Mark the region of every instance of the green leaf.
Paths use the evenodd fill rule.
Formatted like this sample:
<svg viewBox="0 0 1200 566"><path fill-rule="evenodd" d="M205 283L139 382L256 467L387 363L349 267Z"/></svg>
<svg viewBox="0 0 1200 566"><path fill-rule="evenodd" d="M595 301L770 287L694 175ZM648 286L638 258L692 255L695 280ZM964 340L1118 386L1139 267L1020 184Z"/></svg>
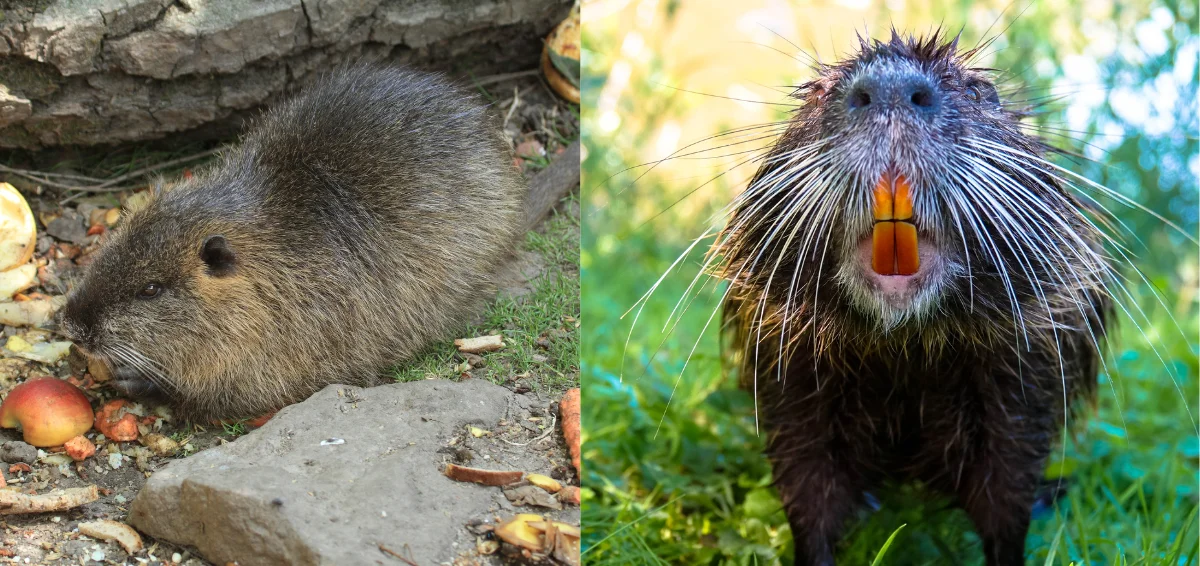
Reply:
<svg viewBox="0 0 1200 566"><path fill-rule="evenodd" d="M782 509L779 501L772 490L764 488L759 488L751 491L747 494L743 507L744 513L748 517L765 519Z"/></svg>
<svg viewBox="0 0 1200 566"><path fill-rule="evenodd" d="M552 49L547 49L550 60L555 69L569 81L574 86L578 89L580 82L580 61L557 53Z"/></svg>

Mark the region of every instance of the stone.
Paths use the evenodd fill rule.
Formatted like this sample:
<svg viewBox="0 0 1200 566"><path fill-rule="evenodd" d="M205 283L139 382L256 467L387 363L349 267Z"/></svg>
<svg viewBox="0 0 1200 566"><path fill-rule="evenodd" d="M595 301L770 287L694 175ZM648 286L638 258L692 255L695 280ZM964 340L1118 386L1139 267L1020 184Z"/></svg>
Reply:
<svg viewBox="0 0 1200 566"><path fill-rule="evenodd" d="M367 564L392 561L379 550L380 544L396 551L411 551L411 558L420 564L449 563L458 549L474 548L475 535L466 526L494 519L494 510L508 504L499 488L455 482L443 475L440 468L454 450L494 451L486 462L491 467L541 473L552 464L540 453L516 453L492 438L475 438L465 433L467 425L493 429L513 411L520 412L512 393L484 380L456 382L433 380L364 388L330 385L303 402L283 409L263 427L233 441L172 462L152 475L133 503L128 522L146 535L195 548L210 562L243 564ZM554 513L575 513L562 519L578 525L578 509ZM344 443L321 443L332 438L343 439Z"/></svg>
<svg viewBox="0 0 1200 566"><path fill-rule="evenodd" d="M59 240L76 244L81 244L87 237L87 227L82 216L70 209L65 209L62 215L49 223L46 227L46 233Z"/></svg>
<svg viewBox="0 0 1200 566"><path fill-rule="evenodd" d="M32 106L30 101L24 98L11 94L4 85L0 84L0 127L23 120L32 114Z"/></svg>
<svg viewBox="0 0 1200 566"><path fill-rule="evenodd" d="M253 110L304 84L315 73L347 60L377 59L454 72L460 78L535 68L541 49L541 40L571 8L572 0L528 0L464 2L460 0L257 0L249 3L185 0L46 0L6 9L0 22L0 80L7 91L0 92L0 147L37 150L62 145L91 145L151 139L194 129L199 137L227 137Z"/></svg>
<svg viewBox="0 0 1200 566"><path fill-rule="evenodd" d="M31 445L22 441L8 441L0 445L0 461L11 464L20 462L32 464L37 462L38 454L38 450Z"/></svg>

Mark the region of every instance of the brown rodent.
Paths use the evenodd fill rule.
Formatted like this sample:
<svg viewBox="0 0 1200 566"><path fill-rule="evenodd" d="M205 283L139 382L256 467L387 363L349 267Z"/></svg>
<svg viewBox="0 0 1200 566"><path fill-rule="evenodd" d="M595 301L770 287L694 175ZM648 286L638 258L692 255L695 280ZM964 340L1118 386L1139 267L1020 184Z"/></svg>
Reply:
<svg viewBox="0 0 1200 566"><path fill-rule="evenodd" d="M858 53L842 63L817 67L819 77L797 89L798 107L735 208L714 252L731 287L723 308L729 341L744 387L754 392L768 440L768 454L793 534L797 564L833 564L835 547L848 521L884 483L916 480L953 498L975 522L988 565L1022 565L1030 514L1047 460L1072 410L1095 393L1103 337L1113 307L1106 286L1115 272L1100 248L1101 234L1068 190L1073 183L1044 158L1052 149L1021 127L1022 110L1000 99L989 71L970 66L975 53L937 35L920 39L893 35L888 42L863 42Z"/></svg>
<svg viewBox="0 0 1200 566"><path fill-rule="evenodd" d="M335 70L258 118L238 144L223 152L213 165L161 193L123 219L71 293L62 314L61 327L83 350L112 366L116 386L132 395L162 395L190 420L253 417L301 400L330 383L373 384L385 370L463 325L495 294L494 274L511 255L524 217L525 188L503 136L484 105L438 76L399 68L360 64Z"/></svg>

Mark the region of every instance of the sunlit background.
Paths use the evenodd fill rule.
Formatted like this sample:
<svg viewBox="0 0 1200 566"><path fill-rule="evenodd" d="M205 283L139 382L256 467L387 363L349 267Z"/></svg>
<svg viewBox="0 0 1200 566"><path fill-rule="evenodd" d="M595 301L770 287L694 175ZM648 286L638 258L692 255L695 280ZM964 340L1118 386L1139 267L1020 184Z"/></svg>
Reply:
<svg viewBox="0 0 1200 566"><path fill-rule="evenodd" d="M1189 234L1197 233L1197 62L1199 50L1196 1L973 2L627 1L584 2L584 228L582 258L584 328L585 560L589 563L773 563L790 560L791 537L754 429L752 399L722 374L716 332L699 333L717 303L711 286L698 296L675 331L663 333L663 323L698 270L701 244L649 298L635 328L628 311L754 173L750 159L770 142L769 128L747 129L785 119L790 88L812 77L809 60L834 61L852 52L859 34L885 39L891 27L923 35L940 26L969 46L994 37L978 64L1004 70L1000 92L1041 105L1031 120L1055 145L1084 157L1059 163L1130 197ZM1073 487L1057 508L1038 512L1028 540L1030 560L1060 564L1196 564L1197 459L1197 417L1197 246L1152 214L1103 200L1130 230L1123 234L1145 279L1127 267L1134 320L1123 317L1112 341L1111 376L1102 376L1098 410L1055 457L1046 474L1070 477ZM964 515L906 492L850 528L839 556L845 564L870 564L891 533L904 524L883 562L897 564L981 563L979 543Z"/></svg>

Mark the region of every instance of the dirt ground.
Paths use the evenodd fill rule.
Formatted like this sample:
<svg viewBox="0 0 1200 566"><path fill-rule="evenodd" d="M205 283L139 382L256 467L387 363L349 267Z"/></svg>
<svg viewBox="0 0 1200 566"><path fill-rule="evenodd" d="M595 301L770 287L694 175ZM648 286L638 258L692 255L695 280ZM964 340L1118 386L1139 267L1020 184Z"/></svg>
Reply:
<svg viewBox="0 0 1200 566"><path fill-rule="evenodd" d="M77 524L96 519L125 520L131 503L148 476L173 458L182 458L209 447L235 440L250 428L248 424L203 425L180 422L164 407L135 404L133 410L140 420L141 442L111 442L92 430L85 435L97 445L97 454L78 463L52 451L39 451L33 459L18 430L0 430L0 441L18 442L0 450L3 476L10 488L41 494L51 489L96 485L102 494L97 501L65 512L0 516L0 562L95 564L208 564L189 550L145 537L145 550L130 556L117 544L80 535ZM16 300L62 297L70 290L107 232L121 224L113 213L145 190L151 179L141 175L123 182L129 190L92 194L66 191L16 175L0 172L0 181L14 184L26 197L34 211L39 231L35 260L39 268L37 285ZM532 399L529 414L545 418L567 388L578 386L577 293L573 313L532 340L528 352L490 359L448 352L446 343L421 360L425 378L486 378ZM514 162L530 176L548 164L578 133L578 107L559 102L535 76L479 86L503 120L519 157ZM531 235L517 270L524 273L517 286L502 293L498 305L512 308L508 318L520 323L524 296L537 294L531 281L552 271L555 277L574 277L574 289L578 290L578 199L567 198L551 219ZM6 163L11 168L108 179L179 158L179 154L130 147L108 152L59 152L52 156L28 156ZM89 370L86 361L77 352L52 365L29 360L6 347L0 349L0 390L4 391L32 376L53 375L83 387L95 410L120 395ZM527 419L508 423L486 447L478 437L454 440L479 452L506 458L561 459L566 447L557 426L550 434ZM51 330L5 327L0 341L18 335L31 342L65 340ZM477 528L465 524L463 534L454 544L469 556ZM169 178L203 162L193 161L155 171ZM564 483L578 485L574 470L567 466L552 473ZM574 348L543 348L543 341L565 338ZM563 262L573 246L575 265ZM495 315L474 322L499 324ZM447 444L451 459L457 448Z"/></svg>

